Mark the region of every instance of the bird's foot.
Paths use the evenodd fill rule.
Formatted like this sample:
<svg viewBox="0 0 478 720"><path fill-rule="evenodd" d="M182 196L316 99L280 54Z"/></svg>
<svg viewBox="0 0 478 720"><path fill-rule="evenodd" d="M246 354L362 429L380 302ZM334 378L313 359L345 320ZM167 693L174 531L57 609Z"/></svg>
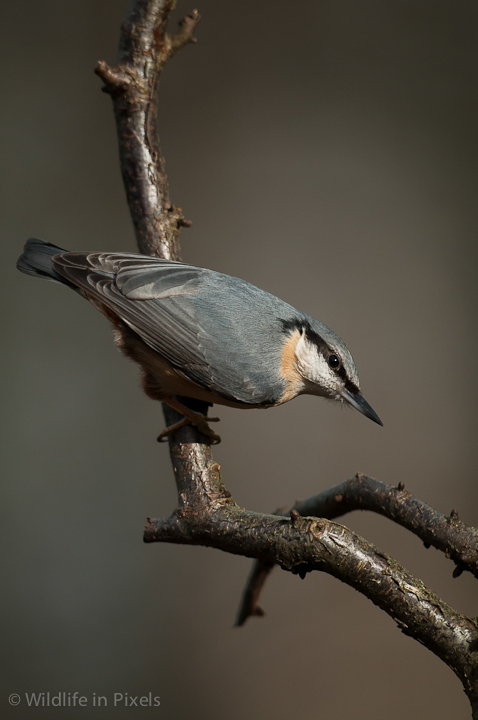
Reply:
<svg viewBox="0 0 478 720"><path fill-rule="evenodd" d="M161 432L157 439L160 443L166 441L171 433L187 425L191 424L197 427L199 431L210 439L211 444L219 444L221 440L220 436L213 432L208 423L220 421L220 418L215 417L213 418L202 415L188 409L188 415L184 417L179 421L169 426Z"/></svg>

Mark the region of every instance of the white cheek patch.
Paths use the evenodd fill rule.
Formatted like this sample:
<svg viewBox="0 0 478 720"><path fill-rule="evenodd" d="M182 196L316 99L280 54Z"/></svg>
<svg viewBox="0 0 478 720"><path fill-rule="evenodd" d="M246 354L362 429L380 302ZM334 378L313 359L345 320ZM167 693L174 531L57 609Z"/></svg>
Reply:
<svg viewBox="0 0 478 720"><path fill-rule="evenodd" d="M337 376L330 368L327 362L323 356L318 350L315 344L312 343L302 334L297 343L295 350L297 368L305 380L322 389L324 394L339 392L342 384Z"/></svg>
<svg viewBox="0 0 478 720"><path fill-rule="evenodd" d="M302 376L307 379L314 381L316 376L318 378L323 376L323 369L321 366L320 361L324 357L320 357L316 347L306 339L303 333L302 333L296 345L295 352L297 367Z"/></svg>

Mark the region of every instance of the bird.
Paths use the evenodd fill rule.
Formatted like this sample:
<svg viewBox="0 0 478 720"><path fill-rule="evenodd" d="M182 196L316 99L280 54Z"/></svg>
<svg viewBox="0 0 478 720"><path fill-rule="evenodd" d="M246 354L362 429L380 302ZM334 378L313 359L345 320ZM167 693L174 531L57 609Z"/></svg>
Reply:
<svg viewBox="0 0 478 720"><path fill-rule="evenodd" d="M194 424L214 445L221 439L208 424L217 420L187 407L177 398L185 398L237 408L269 408L283 404L302 394L316 395L349 405L379 425L384 424L361 394L357 370L351 354L342 339L327 326L269 293L241 279L186 263L139 254L79 251L69 252L43 240L30 238L16 264L21 272L68 286L84 297L112 323L115 342L122 352L141 366L143 389L149 397L164 402L182 414L183 419L166 428L158 439L165 440L169 434L186 424Z"/></svg>

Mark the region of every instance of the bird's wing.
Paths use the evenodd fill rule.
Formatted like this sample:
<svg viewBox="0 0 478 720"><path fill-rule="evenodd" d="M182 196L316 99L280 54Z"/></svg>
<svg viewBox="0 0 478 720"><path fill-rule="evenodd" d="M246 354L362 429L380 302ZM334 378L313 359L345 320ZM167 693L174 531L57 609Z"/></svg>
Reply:
<svg viewBox="0 0 478 720"><path fill-rule="evenodd" d="M55 270L75 285L103 303L139 335L141 339L196 383L234 401L252 404L266 401L258 393L258 383L250 380L247 371L251 364L250 359L237 357L232 363L224 351L224 325L230 325L229 319L219 317L211 323L210 312L207 317L198 308L197 297L205 285L220 285L224 276L219 273L181 263L137 255L80 252L57 255L53 260Z"/></svg>

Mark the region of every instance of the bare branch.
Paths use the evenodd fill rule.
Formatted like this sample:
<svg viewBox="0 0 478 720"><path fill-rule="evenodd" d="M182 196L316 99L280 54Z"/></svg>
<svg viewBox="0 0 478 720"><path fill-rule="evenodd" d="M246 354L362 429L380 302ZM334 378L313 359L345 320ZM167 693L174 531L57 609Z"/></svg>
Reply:
<svg viewBox="0 0 478 720"><path fill-rule="evenodd" d="M179 32L172 37L166 33L166 25L174 3L170 0L138 0L132 3L121 30L120 46L117 66L111 67L101 60L97 65L95 71L105 84L104 90L112 96L119 142L121 170L140 252L171 259L179 259L179 231L181 226L188 226L192 223L183 218L181 209L172 205L169 196L169 187L157 130L157 93L161 73L168 59L190 42L194 42L193 32L200 18L196 10L183 20Z"/></svg>
<svg viewBox="0 0 478 720"><path fill-rule="evenodd" d="M231 498L211 493L204 487L198 492L202 498L200 505L191 494L171 518L152 520L144 535L145 542L158 541L201 545L218 548L231 553L258 558L262 564L275 564L302 577L314 570L327 572L358 590L393 618L404 633L417 639L449 665L460 678L469 696L478 695L478 626L476 622L457 613L391 557L346 528L323 518L304 517L292 519L249 512L238 507ZM193 468L192 473L198 479L200 475ZM254 614L260 614L255 603Z"/></svg>
<svg viewBox="0 0 478 720"><path fill-rule="evenodd" d="M150 520L144 535L145 542L168 542L215 547L227 552L257 558L258 563L254 569L243 602L244 619L251 614L262 615L257 599L268 570L278 563L281 568L303 576L314 570L326 571L360 591L391 616L403 632L422 643L449 665L460 678L469 697L478 699L478 628L475 621L458 614L392 558L344 527L323 519L302 517L296 509L289 518L244 511L236 505L220 479L219 468L209 452L205 454L201 445L189 444L187 437L185 442L172 445L171 455L179 492L179 507L170 518Z"/></svg>
<svg viewBox="0 0 478 720"><path fill-rule="evenodd" d="M179 23L180 27L179 31L171 37L170 35L166 34L164 48L162 55L164 62L172 57L184 47L188 44L197 42L197 40L193 34L197 24L201 17L196 9L191 14L187 16Z"/></svg>
<svg viewBox="0 0 478 720"><path fill-rule="evenodd" d="M274 567L274 564L269 562L256 560L253 564L248 580L244 589L236 621L236 626L241 627L249 617L258 616L264 616L265 612L259 605L259 599L267 577Z"/></svg>
<svg viewBox="0 0 478 720"><path fill-rule="evenodd" d="M366 510L378 513L403 526L418 536L424 543L426 547L434 546L457 564L452 576L457 577L466 569L478 578L478 530L465 524L459 520L456 510L445 516L406 491L403 482L398 487L390 486L358 472L353 478L302 501L297 502L291 510L276 511L275 515L292 516L296 512L302 515L319 517L333 520L355 510ZM243 625L248 617L263 613L257 611L260 594L268 574L273 570L273 565L256 561L247 582L238 612L237 625Z"/></svg>
<svg viewBox="0 0 478 720"><path fill-rule="evenodd" d="M405 490L404 484L400 483L398 487L391 486L359 473L352 478L293 506L302 515L311 515L333 519L340 517L354 510L368 510L378 513L403 526L418 536L426 546L434 546L455 562L456 566L454 573L455 578L466 570L478 578L478 529L468 526L459 519L456 510L451 512L449 516L443 515Z"/></svg>

